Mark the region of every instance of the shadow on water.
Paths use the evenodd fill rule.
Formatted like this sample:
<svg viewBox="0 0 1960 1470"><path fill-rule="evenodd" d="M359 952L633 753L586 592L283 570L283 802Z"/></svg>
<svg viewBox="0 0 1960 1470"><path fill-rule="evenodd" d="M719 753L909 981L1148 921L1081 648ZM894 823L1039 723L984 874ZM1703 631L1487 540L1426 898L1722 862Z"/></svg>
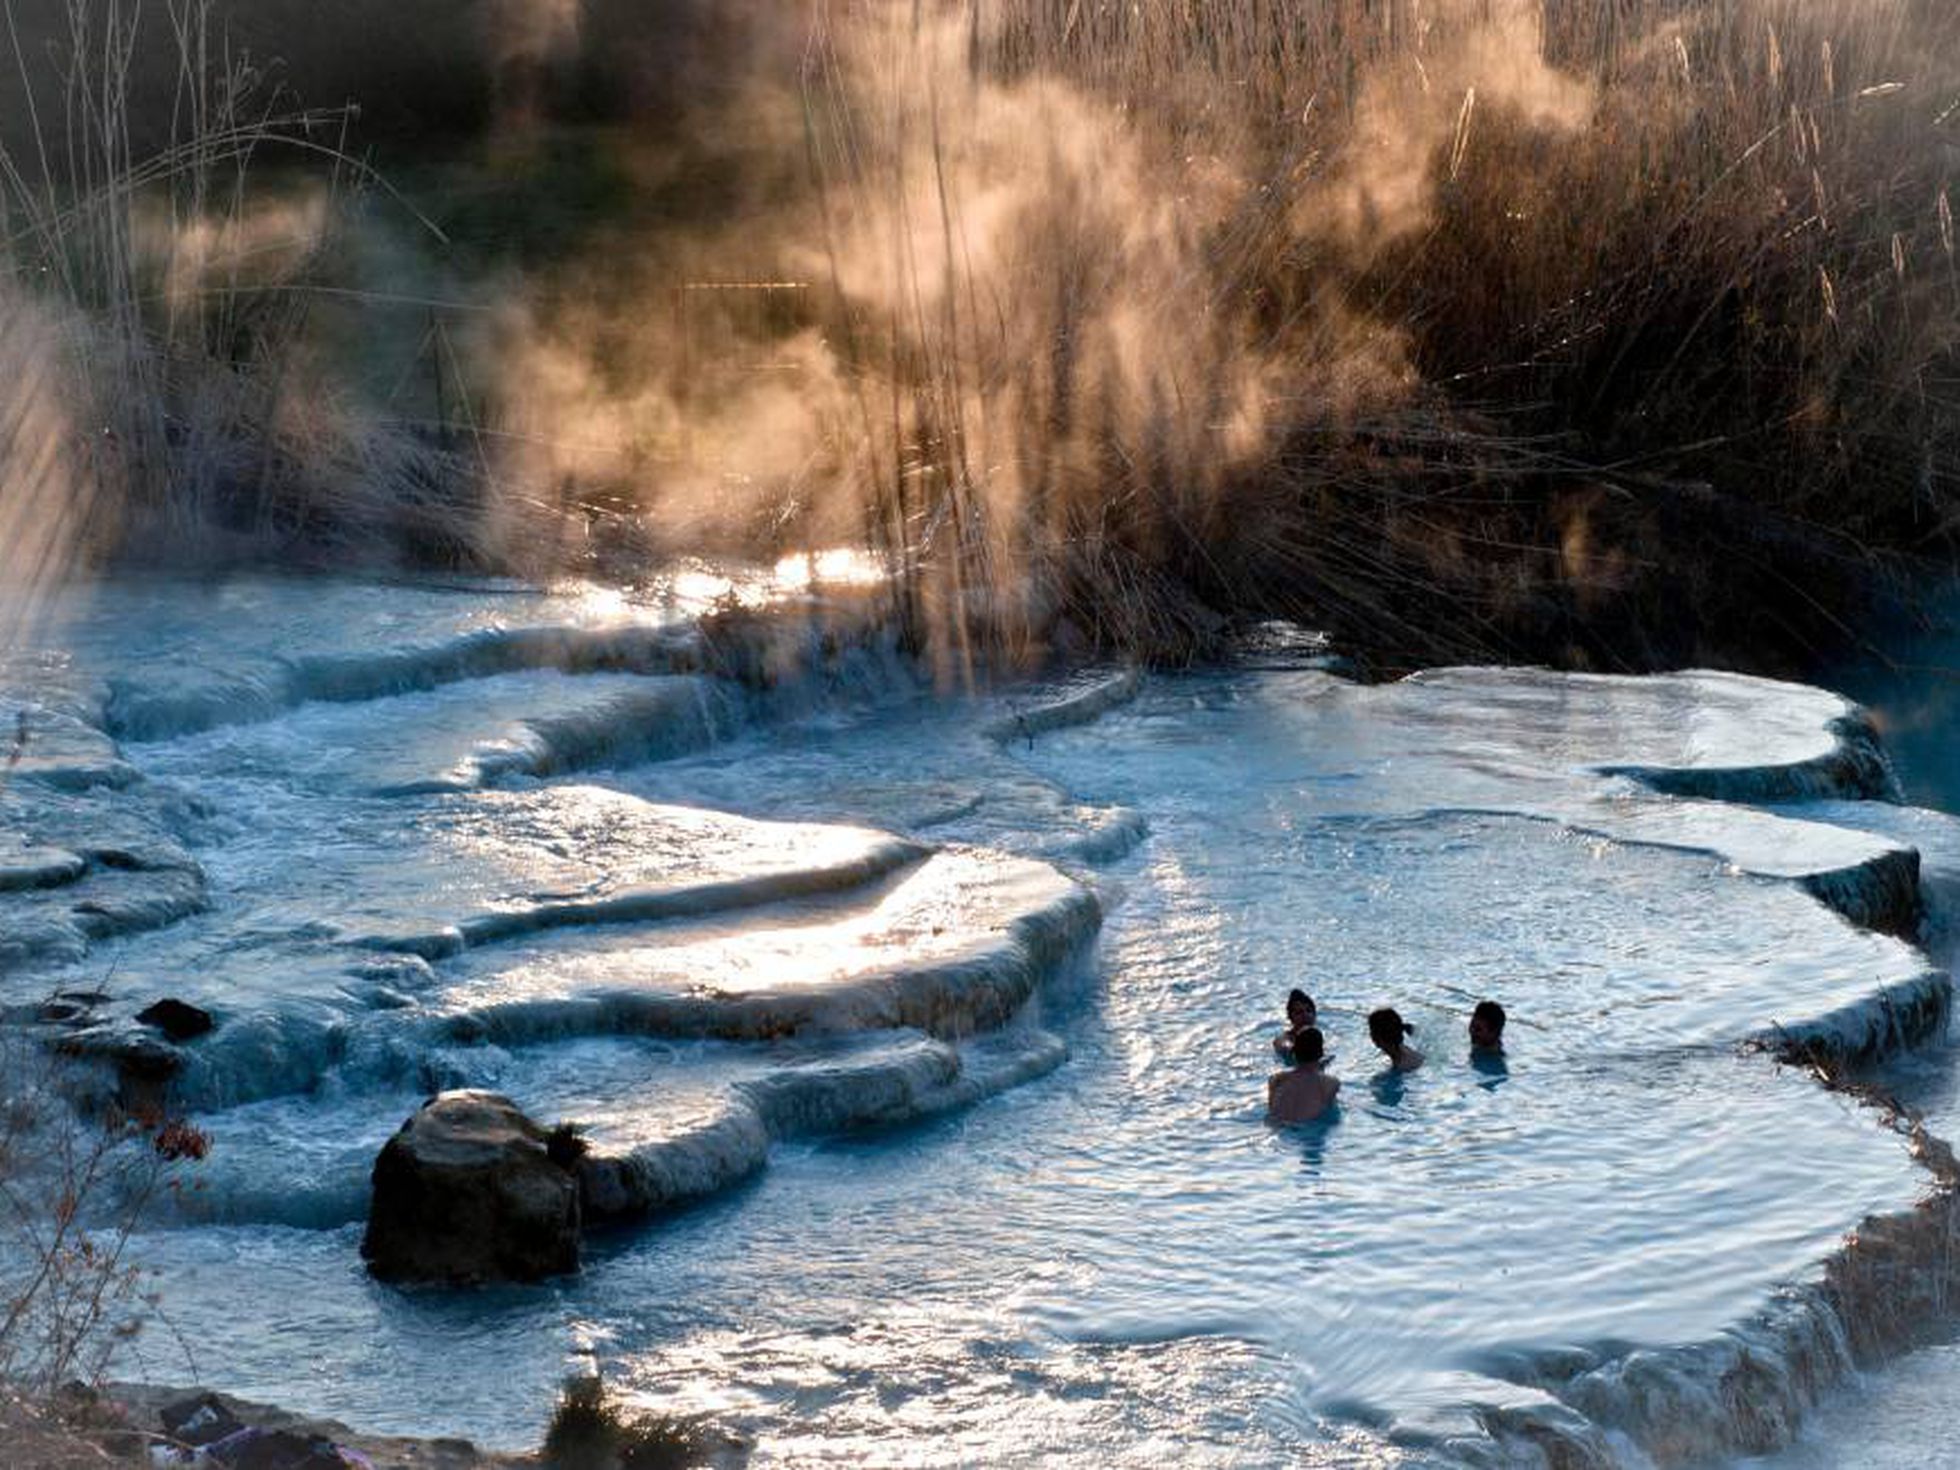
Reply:
<svg viewBox="0 0 1960 1470"><path fill-rule="evenodd" d="M1341 1104L1336 1100L1318 1117L1310 1121L1281 1126L1277 1131L1286 1144L1297 1151L1304 1172L1318 1175L1324 1167L1328 1145L1342 1119Z"/></svg>
<svg viewBox="0 0 1960 1470"><path fill-rule="evenodd" d="M1471 1070L1478 1074L1478 1085L1491 1092L1503 1085L1509 1078L1508 1060L1503 1052L1476 1051L1471 1054L1470 1063Z"/></svg>
<svg viewBox="0 0 1960 1470"><path fill-rule="evenodd" d="M1392 1068L1386 1068L1371 1078L1369 1086L1377 1104L1386 1109L1399 1109L1405 1097L1407 1088L1407 1074Z"/></svg>
<svg viewBox="0 0 1960 1470"><path fill-rule="evenodd" d="M1872 633L1873 656L1823 672L1819 681L1865 706L1875 718L1910 803L1952 812L1960 810L1960 746L1951 733L1960 726L1960 581L1945 596L1935 601L1931 628L1881 628Z"/></svg>

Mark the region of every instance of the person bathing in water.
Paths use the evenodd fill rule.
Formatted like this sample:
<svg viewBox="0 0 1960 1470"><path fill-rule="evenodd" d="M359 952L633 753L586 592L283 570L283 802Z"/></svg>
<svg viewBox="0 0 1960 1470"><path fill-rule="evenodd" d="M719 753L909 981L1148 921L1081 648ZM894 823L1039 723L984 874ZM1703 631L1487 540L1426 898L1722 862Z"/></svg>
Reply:
<svg viewBox="0 0 1960 1470"><path fill-rule="evenodd" d="M1479 1002L1473 1010L1468 1029L1472 1054L1500 1054L1504 1051L1503 1034L1507 1018L1503 1005L1495 1001L1487 999Z"/></svg>
<svg viewBox="0 0 1960 1470"><path fill-rule="evenodd" d="M1290 991L1286 1003L1286 1026L1282 1034L1273 1040L1274 1050L1282 1061L1289 1062L1293 1060L1296 1039L1300 1032L1317 1025L1317 1009L1314 1000L1299 988Z"/></svg>
<svg viewBox="0 0 1960 1470"><path fill-rule="evenodd" d="M1388 1059L1393 1069L1398 1072L1411 1072L1423 1064L1423 1056L1405 1043L1405 1037L1414 1033L1414 1027L1403 1021L1398 1012L1390 1008L1380 1008L1370 1014L1368 1022L1370 1038Z"/></svg>
<svg viewBox="0 0 1960 1470"><path fill-rule="evenodd" d="M1324 1039L1316 1027L1308 1025L1292 1033L1292 1069L1273 1074L1268 1083L1268 1121L1280 1125L1309 1122L1321 1117L1335 1103L1340 1087L1339 1080L1323 1073Z"/></svg>

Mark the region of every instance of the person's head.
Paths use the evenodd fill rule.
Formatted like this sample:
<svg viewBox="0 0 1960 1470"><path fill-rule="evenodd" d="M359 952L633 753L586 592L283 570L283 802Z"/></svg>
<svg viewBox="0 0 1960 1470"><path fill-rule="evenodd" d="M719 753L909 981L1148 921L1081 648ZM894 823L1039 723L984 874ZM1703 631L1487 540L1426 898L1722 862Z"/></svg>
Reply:
<svg viewBox="0 0 1960 1470"><path fill-rule="evenodd" d="M1391 1057L1397 1056L1406 1036L1413 1034L1415 1027L1403 1021L1398 1012L1390 1008L1381 1008L1372 1012L1368 1019L1369 1034L1372 1041L1379 1049Z"/></svg>
<svg viewBox="0 0 1960 1470"><path fill-rule="evenodd" d="M1474 1009L1469 1024L1469 1036L1473 1048L1481 1050L1495 1050L1500 1048L1507 1017L1501 1004L1492 1000L1485 1000L1478 1003Z"/></svg>
<svg viewBox="0 0 1960 1470"><path fill-rule="evenodd" d="M1295 1033L1293 1044L1293 1056L1296 1067L1317 1065L1324 1059L1324 1036L1317 1027L1308 1026Z"/></svg>
<svg viewBox="0 0 1960 1470"><path fill-rule="evenodd" d="M1303 990L1296 988L1289 992L1286 1003L1286 1012L1289 1024L1292 1028L1309 1027L1317 1024L1317 1011L1315 1003Z"/></svg>

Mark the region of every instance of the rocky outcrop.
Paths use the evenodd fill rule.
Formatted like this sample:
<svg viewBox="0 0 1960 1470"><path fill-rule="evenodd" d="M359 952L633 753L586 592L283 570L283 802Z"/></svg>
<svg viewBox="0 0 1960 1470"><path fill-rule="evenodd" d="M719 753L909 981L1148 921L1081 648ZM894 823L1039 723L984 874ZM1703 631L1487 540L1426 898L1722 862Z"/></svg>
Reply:
<svg viewBox="0 0 1960 1470"><path fill-rule="evenodd" d="M172 1042L184 1042L209 1033L216 1024L208 1011L175 998L165 997L136 1014L136 1021L159 1031Z"/></svg>
<svg viewBox="0 0 1960 1470"><path fill-rule="evenodd" d="M533 1281L578 1270L581 1215L577 1178L570 1161L554 1158L551 1131L529 1119L507 1098L481 1090L439 1094L409 1119L383 1149L373 1169L373 1199L362 1253L374 1275L385 1280L469 1284L496 1281Z"/></svg>

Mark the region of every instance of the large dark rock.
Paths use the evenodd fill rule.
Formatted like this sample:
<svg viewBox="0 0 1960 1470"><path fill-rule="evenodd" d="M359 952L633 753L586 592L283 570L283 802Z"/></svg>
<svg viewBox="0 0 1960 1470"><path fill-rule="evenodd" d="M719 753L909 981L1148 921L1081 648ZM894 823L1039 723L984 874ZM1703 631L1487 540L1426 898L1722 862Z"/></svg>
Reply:
<svg viewBox="0 0 1960 1470"><path fill-rule="evenodd" d="M507 1098L483 1091L457 1091L437 1096L409 1119L383 1149L373 1169L373 1201L362 1252L374 1274L385 1280L468 1284L503 1280L530 1281L578 1270L581 1215L576 1173L551 1157L551 1132L528 1118Z"/></svg>

